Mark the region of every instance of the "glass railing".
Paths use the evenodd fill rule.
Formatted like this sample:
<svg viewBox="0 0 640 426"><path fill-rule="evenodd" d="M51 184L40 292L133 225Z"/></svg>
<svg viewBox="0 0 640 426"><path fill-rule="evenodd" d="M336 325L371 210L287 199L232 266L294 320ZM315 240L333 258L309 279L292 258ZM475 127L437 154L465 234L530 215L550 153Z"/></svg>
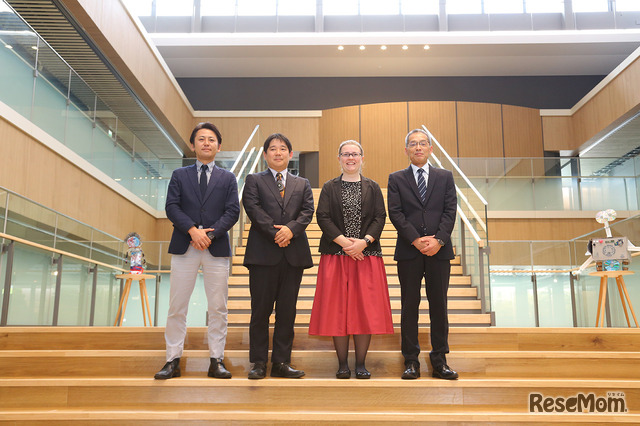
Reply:
<svg viewBox="0 0 640 426"><path fill-rule="evenodd" d="M24 117L155 209L163 211L167 184L176 161L180 161L181 153L176 149L176 160L160 159L152 152L94 92L72 68L10 8L0 0L0 86L0 101ZM169 139L164 131L156 131L158 137L166 139L165 143L176 146L175 142ZM148 124L153 125L151 117Z"/></svg>
<svg viewBox="0 0 640 426"><path fill-rule="evenodd" d="M447 169L453 173L458 202L457 211L458 224L454 229L452 236L453 243L456 249L456 255L460 256L463 275L470 276L472 286L477 287L480 300L482 313L487 313L491 311L491 284L489 268L489 247L488 243L487 220L488 203L472 182L426 127L421 127L429 134L433 148L433 152L429 160L435 167Z"/></svg>
<svg viewBox="0 0 640 426"><path fill-rule="evenodd" d="M575 274L587 258L586 252L588 240L607 236L602 228L589 234L567 241L491 241L491 284L492 306L495 313L497 326L539 327L595 327L600 283L600 277L589 274L595 271L594 263L582 273ZM628 327L615 280L609 280L605 325L613 327ZM640 214L632 217L612 223L611 228L613 236L626 236L638 245L640 238ZM630 265L629 270L637 273L623 277L633 306L640 306L640 257L637 252Z"/></svg>
<svg viewBox="0 0 640 426"><path fill-rule="evenodd" d="M492 211L581 211L585 210L598 211L609 208L622 211L633 211L639 209L640 189L640 156L633 158L587 158L565 157L533 158L453 158L455 162L488 202Z"/></svg>

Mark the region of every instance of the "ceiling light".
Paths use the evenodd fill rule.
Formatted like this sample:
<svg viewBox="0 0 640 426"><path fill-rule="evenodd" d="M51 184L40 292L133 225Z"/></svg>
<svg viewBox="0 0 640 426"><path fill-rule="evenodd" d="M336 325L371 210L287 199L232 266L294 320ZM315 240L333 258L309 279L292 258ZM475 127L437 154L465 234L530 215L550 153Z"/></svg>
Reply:
<svg viewBox="0 0 640 426"><path fill-rule="evenodd" d="M380 45L380 49L384 51L385 50L387 50L387 46L386 45L382 45L381 47Z"/></svg>
<svg viewBox="0 0 640 426"><path fill-rule="evenodd" d="M13 46L11 45L7 45L9 44L5 45L5 47L9 49L13 49Z"/></svg>
<svg viewBox="0 0 640 426"><path fill-rule="evenodd" d="M367 48L363 45L360 45L359 48L362 52L364 50Z"/></svg>
<svg viewBox="0 0 640 426"><path fill-rule="evenodd" d="M340 45L339 47L338 45L338 50L341 51L345 50L344 49L344 46Z"/></svg>
<svg viewBox="0 0 640 426"><path fill-rule="evenodd" d="M424 50L429 50L430 48L430 46L428 45L424 45Z"/></svg>
<svg viewBox="0 0 640 426"><path fill-rule="evenodd" d="M408 50L408 46L407 45L403 45L402 48L402 50Z"/></svg>
<svg viewBox="0 0 640 426"><path fill-rule="evenodd" d="M31 46L31 49L36 50L38 50L38 47L36 46Z"/></svg>

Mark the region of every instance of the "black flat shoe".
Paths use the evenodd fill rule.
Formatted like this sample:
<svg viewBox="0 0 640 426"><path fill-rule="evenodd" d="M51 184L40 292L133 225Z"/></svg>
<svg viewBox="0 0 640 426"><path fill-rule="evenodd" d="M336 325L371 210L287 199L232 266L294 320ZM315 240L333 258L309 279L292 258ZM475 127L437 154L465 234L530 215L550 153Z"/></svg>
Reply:
<svg viewBox="0 0 640 426"><path fill-rule="evenodd" d="M261 363L257 362L259 363L254 363L253 367L248 374L248 379L264 379L266 375L266 365L265 363Z"/></svg>
<svg viewBox="0 0 640 426"><path fill-rule="evenodd" d="M454 380L458 379L458 373L452 370L447 364L441 366L433 368L432 377L448 380Z"/></svg>
<svg viewBox="0 0 640 426"><path fill-rule="evenodd" d="M304 371L295 369L288 363L273 363L271 370L271 377L296 378L300 378L305 375Z"/></svg>
<svg viewBox="0 0 640 426"><path fill-rule="evenodd" d="M232 375L226 368L224 364L221 359L211 358L210 361L210 366L208 372L208 377L228 379L232 377Z"/></svg>
<svg viewBox="0 0 640 426"><path fill-rule="evenodd" d="M164 380L169 379L175 377L181 377L181 372L179 364L181 358L176 358L171 361L167 362L159 372L154 375L154 379L159 380Z"/></svg>
<svg viewBox="0 0 640 426"><path fill-rule="evenodd" d="M356 371L355 375L357 379L370 379L371 375L371 373L365 368L361 368L363 369L356 369Z"/></svg>
<svg viewBox="0 0 640 426"><path fill-rule="evenodd" d="M414 362L409 362L406 366L406 368L401 377L403 379L416 379L420 377L420 368L418 363Z"/></svg>
<svg viewBox="0 0 640 426"><path fill-rule="evenodd" d="M336 378L339 379L349 379L351 376L351 370L349 369L341 369L336 372Z"/></svg>

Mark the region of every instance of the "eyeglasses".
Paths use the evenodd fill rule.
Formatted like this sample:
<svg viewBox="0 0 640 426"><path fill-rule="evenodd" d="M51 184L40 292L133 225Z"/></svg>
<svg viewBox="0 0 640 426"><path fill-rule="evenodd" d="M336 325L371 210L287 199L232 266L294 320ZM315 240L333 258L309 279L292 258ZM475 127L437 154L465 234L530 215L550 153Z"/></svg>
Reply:
<svg viewBox="0 0 640 426"><path fill-rule="evenodd" d="M417 142L413 141L407 144L407 147L412 148L414 148L419 145L420 147L425 148L430 145L429 144L427 141L421 141Z"/></svg>
<svg viewBox="0 0 640 426"><path fill-rule="evenodd" d="M359 157L363 154L357 153L340 153L339 156L343 158L350 158L348 157L357 158Z"/></svg>

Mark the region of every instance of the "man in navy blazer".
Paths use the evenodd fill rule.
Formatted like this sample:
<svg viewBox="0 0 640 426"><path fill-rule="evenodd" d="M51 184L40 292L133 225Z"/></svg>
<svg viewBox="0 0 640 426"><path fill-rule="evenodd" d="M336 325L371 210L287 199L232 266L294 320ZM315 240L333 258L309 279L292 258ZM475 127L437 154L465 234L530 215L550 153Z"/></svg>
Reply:
<svg viewBox="0 0 640 426"><path fill-rule="evenodd" d="M250 361L253 365L248 375L249 379L261 379L265 377L269 345L269 318L275 306L276 316L273 338L271 377L298 378L304 376L304 372L293 368L290 364L298 293L304 269L314 266L305 230L312 219L314 211L313 194L308 180L288 173L287 166L293 155L291 143L286 136L276 133L265 140L263 156L270 168L265 171L247 176L242 199L243 204L251 223L244 260L244 265L249 269L251 301L250 340Z"/></svg>
<svg viewBox="0 0 640 426"><path fill-rule="evenodd" d="M394 258L397 262L398 273L401 289L401 331L402 351L405 361L404 379L417 379L420 375L418 329L419 307L421 296L421 284L424 277L429 308L432 350L430 356L433 377L456 380L459 375L446 364L446 355L449 351L448 332L447 294L450 274L450 260L454 258L451 236L456 218L457 200L452 172L427 165L427 161L433 149L428 133L418 128L408 133L405 139L405 151L411 163L409 168L390 174L388 185L388 206L389 216L398 233Z"/></svg>
<svg viewBox="0 0 640 426"><path fill-rule="evenodd" d="M197 124L190 137L191 150L196 152L196 164L174 170L169 184L165 208L168 219L173 223L173 231L168 252L172 254L171 267L169 308L165 332L166 348L166 365L155 375L155 379L167 379L181 376L179 364L187 329L186 322L189 301L194 288L198 270L202 268L205 288L208 304L208 341L210 357L209 377L230 378L231 374L225 367L223 361L227 329L227 313L228 281L231 252L228 232L238 220L240 211L236 177L230 172L216 167L214 161L216 155L221 149L222 137L218 129L211 122Z"/></svg>

